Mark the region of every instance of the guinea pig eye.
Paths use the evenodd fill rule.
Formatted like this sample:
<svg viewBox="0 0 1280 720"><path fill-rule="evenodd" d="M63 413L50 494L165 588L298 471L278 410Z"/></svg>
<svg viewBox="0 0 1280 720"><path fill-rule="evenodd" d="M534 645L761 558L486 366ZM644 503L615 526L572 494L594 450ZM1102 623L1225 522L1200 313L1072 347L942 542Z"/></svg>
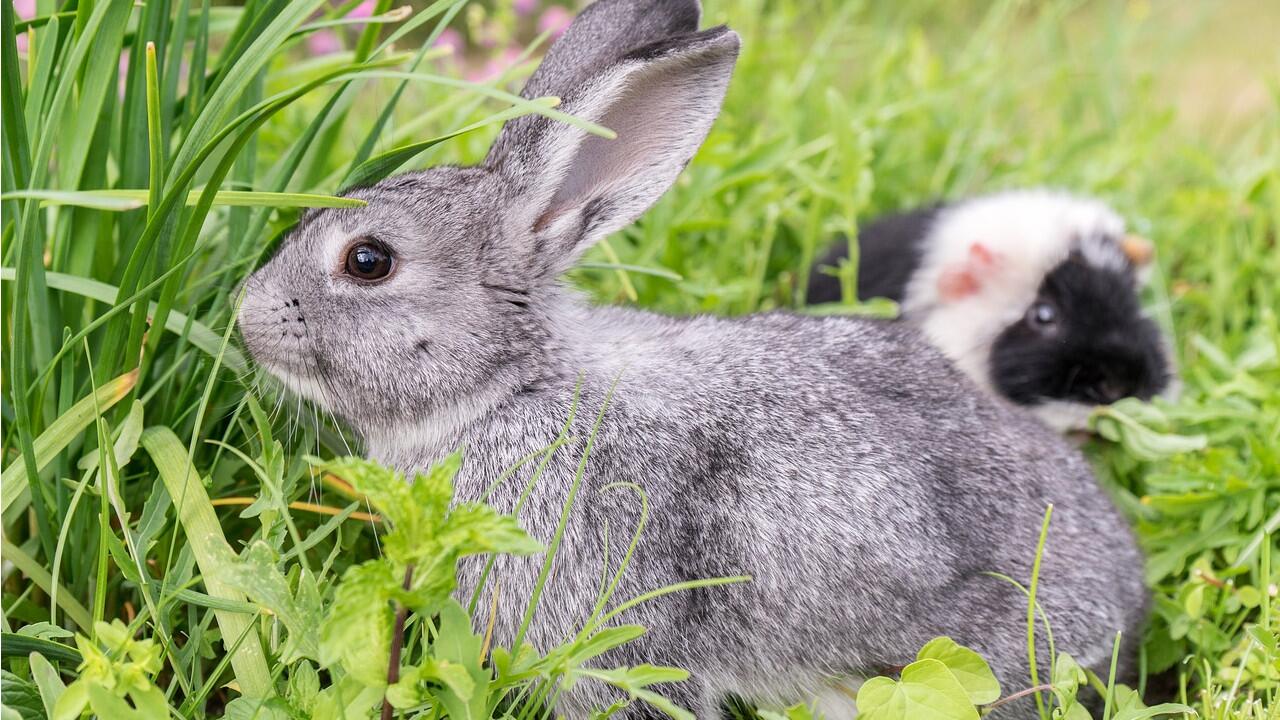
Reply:
<svg viewBox="0 0 1280 720"><path fill-rule="evenodd" d="M359 280L368 282L381 280L388 276L393 268L394 262L393 258L385 246L376 241L366 240L354 244L348 249L344 263L344 269L347 274Z"/></svg>
<svg viewBox="0 0 1280 720"><path fill-rule="evenodd" d="M1050 328L1056 324L1058 320L1058 314L1056 308L1051 304L1043 301L1034 303L1029 309L1026 317L1028 324L1037 329L1041 330L1045 330Z"/></svg>

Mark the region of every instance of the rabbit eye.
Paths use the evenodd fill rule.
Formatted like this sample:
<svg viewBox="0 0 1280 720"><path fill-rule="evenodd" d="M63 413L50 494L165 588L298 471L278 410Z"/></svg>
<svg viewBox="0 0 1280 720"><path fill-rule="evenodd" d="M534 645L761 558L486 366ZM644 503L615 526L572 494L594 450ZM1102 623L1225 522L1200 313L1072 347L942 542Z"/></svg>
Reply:
<svg viewBox="0 0 1280 720"><path fill-rule="evenodd" d="M352 277L364 281L376 281L386 278L392 270L394 263L392 256L382 244L374 241L363 241L355 244L348 249L344 264L345 272Z"/></svg>
<svg viewBox="0 0 1280 720"><path fill-rule="evenodd" d="M1055 307L1050 303L1042 301L1032 305L1027 312L1026 319L1028 324L1034 329L1045 331L1052 329L1058 323L1058 313Z"/></svg>

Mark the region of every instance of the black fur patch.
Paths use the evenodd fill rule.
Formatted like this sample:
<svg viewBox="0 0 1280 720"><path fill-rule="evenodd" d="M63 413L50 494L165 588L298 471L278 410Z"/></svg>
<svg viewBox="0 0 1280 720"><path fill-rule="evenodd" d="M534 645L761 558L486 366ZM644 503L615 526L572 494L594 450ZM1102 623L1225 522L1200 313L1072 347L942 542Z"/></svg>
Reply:
<svg viewBox="0 0 1280 720"><path fill-rule="evenodd" d="M943 205L936 205L879 217L860 229L858 240L860 256L857 278L857 296L861 301L874 297L884 297L901 302L909 280L919 266L924 250L924 242ZM806 301L809 305L841 301L841 290L838 278L823 271L825 267L835 267L848 256L847 241L841 237L814 266L811 272Z"/></svg>
<svg viewBox="0 0 1280 720"><path fill-rule="evenodd" d="M992 382L998 391L1018 404L1035 405L1051 399L1102 405L1131 395L1147 400L1166 388L1170 380L1168 367L1160 349L1162 341L1156 324L1141 314L1133 274L1090 265L1075 252L1048 274L1038 290L1037 302L1051 305L1057 320L1047 327L1036 322L1030 308L1025 318L1005 329L993 343L989 363Z"/></svg>

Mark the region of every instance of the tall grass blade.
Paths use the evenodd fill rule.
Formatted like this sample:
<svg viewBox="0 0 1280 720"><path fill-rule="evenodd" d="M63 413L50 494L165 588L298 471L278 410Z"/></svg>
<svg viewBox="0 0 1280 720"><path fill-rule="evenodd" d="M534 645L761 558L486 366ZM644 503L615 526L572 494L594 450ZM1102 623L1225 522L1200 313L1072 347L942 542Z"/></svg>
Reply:
<svg viewBox="0 0 1280 720"><path fill-rule="evenodd" d="M226 540L197 470L191 463L185 447L168 427L154 426L144 430L140 442L152 458L178 513L178 519L202 574L205 587L211 597L239 603L246 601L245 596L219 579L225 568L236 561L235 555ZM215 609L215 615L225 643L229 644L243 636L244 640L232 651L231 664L242 694L251 698L265 698L274 694L274 685L261 644L252 627L252 618L239 613Z"/></svg>
<svg viewBox="0 0 1280 720"><path fill-rule="evenodd" d="M96 392L79 401L47 428L33 443L35 466L37 472L47 465L85 430L95 417L95 402L105 409L114 405L129 394L137 380L137 373L129 372L103 384ZM12 514L21 511L30 499L28 480L30 470L28 464L20 460L12 463L0 473L0 492L3 498L1 510L7 525Z"/></svg>

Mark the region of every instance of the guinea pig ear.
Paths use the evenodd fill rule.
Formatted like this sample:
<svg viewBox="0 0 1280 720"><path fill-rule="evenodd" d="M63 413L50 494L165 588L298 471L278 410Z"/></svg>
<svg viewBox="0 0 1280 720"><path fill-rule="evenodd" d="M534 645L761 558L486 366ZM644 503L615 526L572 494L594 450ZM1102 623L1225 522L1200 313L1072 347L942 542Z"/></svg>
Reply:
<svg viewBox="0 0 1280 720"><path fill-rule="evenodd" d="M555 70L530 81L536 90L553 89L567 80L579 83L564 93L563 111L616 131L616 140L594 136L577 127L543 117L529 116L507 123L485 165L500 175L506 187L502 212L504 245L501 264L532 282L553 277L567 269L592 244L635 220L665 193L701 145L719 111L738 54L739 36L725 27L671 36L626 52L610 62L597 64L604 55L590 41L606 42L616 51L619 27L607 23L600 38L593 23L579 27L578 20L561 41L572 41L564 49L559 42L547 60ZM622 2L611 2L607 8L623 8ZM687 17L669 26L685 26ZM634 28L620 34L629 40Z"/></svg>
<svg viewBox="0 0 1280 720"><path fill-rule="evenodd" d="M1134 267L1136 276L1141 284L1145 284L1151 274L1151 267L1155 252L1154 245L1149 239L1133 234L1128 234L1121 240L1120 245L1122 251Z"/></svg>
<svg viewBox="0 0 1280 720"><path fill-rule="evenodd" d="M962 260L943 266L937 280L937 291L939 299L945 302L954 302L971 296L980 292L1002 263L1000 255L992 251L984 243L976 242L970 245L967 255Z"/></svg>

